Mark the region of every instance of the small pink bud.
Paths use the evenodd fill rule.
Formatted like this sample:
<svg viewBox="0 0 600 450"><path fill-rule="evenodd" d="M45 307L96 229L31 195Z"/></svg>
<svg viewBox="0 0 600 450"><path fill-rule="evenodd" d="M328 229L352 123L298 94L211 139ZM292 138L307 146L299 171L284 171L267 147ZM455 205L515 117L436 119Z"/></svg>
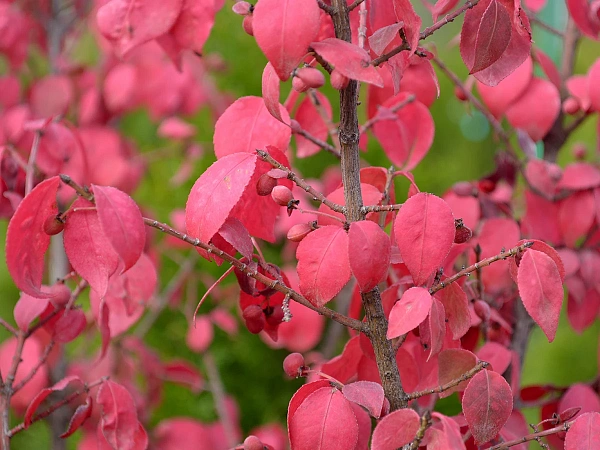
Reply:
<svg viewBox="0 0 600 450"><path fill-rule="evenodd" d="M306 91L310 88L309 87L303 80L297 77L293 77L292 82L292 88L296 91L301 93Z"/></svg>
<svg viewBox="0 0 600 450"><path fill-rule="evenodd" d="M234 4L232 8L233 12L239 15L246 15L251 14L253 9L253 5L248 2L244 1L238 1L238 2Z"/></svg>
<svg viewBox="0 0 600 450"><path fill-rule="evenodd" d="M59 282L51 286L50 289L52 296L50 299L53 304L58 307L64 307L69 301L71 297L71 292L69 288L63 283Z"/></svg>
<svg viewBox="0 0 600 450"><path fill-rule="evenodd" d="M330 82L333 88L337 90L341 90L347 87L349 80L346 76L342 75L338 70L333 70L330 76Z"/></svg>
<svg viewBox="0 0 600 450"><path fill-rule="evenodd" d="M288 206L289 202L294 199L292 192L287 186L279 185L274 187L271 193L272 198L278 205L283 206Z"/></svg>
<svg viewBox="0 0 600 450"><path fill-rule="evenodd" d="M586 159L585 158L587 153L587 149L584 143L575 143L572 149L572 153L575 159L580 160Z"/></svg>
<svg viewBox="0 0 600 450"><path fill-rule="evenodd" d="M463 197L469 197L475 195L477 192L472 183L468 182L456 182L452 188L453 192L458 196Z"/></svg>
<svg viewBox="0 0 600 450"><path fill-rule="evenodd" d="M308 87L313 88L319 88L325 84L325 78L322 72L315 68L311 67L306 67L299 69L296 73L296 77L303 81Z"/></svg>
<svg viewBox="0 0 600 450"><path fill-rule="evenodd" d="M567 97L562 104L562 109L565 114L571 115L576 114L580 109L580 105L576 98L571 97Z"/></svg>
<svg viewBox="0 0 600 450"><path fill-rule="evenodd" d="M299 242L311 232L312 228L306 223L302 223L294 225L290 228L287 234L287 238L291 241L295 242Z"/></svg>
<svg viewBox="0 0 600 450"><path fill-rule="evenodd" d="M243 25L244 30L248 35L253 36L253 16L251 15L246 15L243 20L242 26Z"/></svg>
<svg viewBox="0 0 600 450"><path fill-rule="evenodd" d="M277 186L277 179L273 178L266 173L261 176L257 182L256 186L257 192L259 196L266 196L270 194L275 186Z"/></svg>
<svg viewBox="0 0 600 450"><path fill-rule="evenodd" d="M454 94L457 99L462 102L464 102L468 100L468 98L464 90L460 87L456 86L454 89Z"/></svg>
<svg viewBox="0 0 600 450"><path fill-rule="evenodd" d="M283 365L284 371L287 375L291 377L296 378L301 375L301 369L304 365L305 361L303 356L299 353L290 353L284 360Z"/></svg>
<svg viewBox="0 0 600 450"><path fill-rule="evenodd" d="M266 448L265 447L262 442L259 438L253 435L249 435L244 441L243 446L243 450L263 450Z"/></svg>
<svg viewBox="0 0 600 450"><path fill-rule="evenodd" d="M485 302L481 300L477 300L474 304L474 310L477 316L481 318L484 322L488 322L490 318L491 313L490 306Z"/></svg>

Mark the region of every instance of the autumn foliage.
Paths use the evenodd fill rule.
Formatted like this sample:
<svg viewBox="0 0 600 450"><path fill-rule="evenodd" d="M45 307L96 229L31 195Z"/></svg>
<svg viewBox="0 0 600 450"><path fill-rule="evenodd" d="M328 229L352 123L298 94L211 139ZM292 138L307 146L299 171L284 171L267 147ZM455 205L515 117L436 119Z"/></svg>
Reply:
<svg viewBox="0 0 600 450"><path fill-rule="evenodd" d="M36 422L68 412L50 426L55 441L77 434L77 449L204 449L347 450L527 448L529 440L551 449L584 450L600 449L600 398L598 378L570 386L522 385L521 371L532 327L539 327L550 343L558 336L561 310L577 333L590 328L600 311L600 170L597 156L576 145L570 162L562 167L555 160L573 132L600 113L600 58L581 75L573 67L581 41L600 39L600 1L567 0L568 24L560 31L539 19L546 0L355 0L259 0L255 4L217 0L0 1L0 215L8 221L5 250L8 272L21 293L10 316L0 320L10 336L0 347L0 447L7 450L14 435L35 432ZM264 424L253 431L241 429L236 402L224 391L211 350L215 326L237 340L239 324L274 348L287 349L280 379L307 378L289 401L287 422ZM421 191L414 171L431 151L437 125L430 109L440 95L453 95L486 118L493 131L496 169L481 179L460 181L440 196ZM223 62L202 52L220 10L239 17L239 26L267 58L265 68L247 65L245 70L262 71L262 96L232 97L214 86ZM152 205L136 202L136 189L162 157L140 149L122 133L120 122L137 110L146 110L160 137L182 150L178 168L163 189L191 187L186 204L172 204L169 224L155 218ZM189 326L184 345L202 357L202 369L192 360L163 358L144 337L168 306L185 312ZM194 417L153 418L168 381L186 386L192 394L210 389L218 419L208 424ZM203 171L197 170L204 151L189 117L207 109L214 120L211 165ZM448 26L460 34L448 45L457 46L468 76L458 77L445 63L446 42L434 43L437 31ZM561 37L564 46L560 67L535 44L537 31L544 29ZM325 152L334 163L317 179L304 179L296 164ZM80 63L73 48L87 39L95 44L96 63ZM222 267L220 278L196 277L201 261ZM437 401L453 396L461 409L452 415L442 412ZM539 408L540 417L529 427L522 411L527 407ZM170 280L160 269L166 259L181 266ZM388 161L385 167L369 166L364 159L377 152ZM328 357L316 344L326 340L340 354ZM440 92L438 76L452 80L454 92ZM326 320L343 327L341 334L324 333ZM31 68L41 59L48 68L41 74ZM195 306L181 303L184 289ZM237 286L225 294L226 277Z"/></svg>

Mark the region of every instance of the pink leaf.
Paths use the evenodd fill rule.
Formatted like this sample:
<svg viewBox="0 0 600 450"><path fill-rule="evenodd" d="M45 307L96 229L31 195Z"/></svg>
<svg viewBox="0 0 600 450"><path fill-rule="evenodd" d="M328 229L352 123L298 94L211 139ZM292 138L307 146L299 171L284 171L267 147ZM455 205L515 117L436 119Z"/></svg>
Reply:
<svg viewBox="0 0 600 450"><path fill-rule="evenodd" d="M196 367L187 361L183 360L176 360L164 365L164 379L173 382L180 384L187 387L197 394L203 387L204 383L203 379Z"/></svg>
<svg viewBox="0 0 600 450"><path fill-rule="evenodd" d="M413 287L404 292L401 299L395 303L390 313L389 320L389 325L387 333L387 338L392 339L408 332L415 328L425 320L430 312L433 300L427 289L419 287Z"/></svg>
<svg viewBox="0 0 600 450"><path fill-rule="evenodd" d="M535 58L545 74L548 79L559 89L561 88L561 83L562 83L560 74L554 62L547 54L536 48L534 51Z"/></svg>
<svg viewBox="0 0 600 450"><path fill-rule="evenodd" d="M186 338L186 342L189 348L195 352L202 353L209 347L212 341L214 333L212 324L208 316L204 315L196 316L195 325L189 328Z"/></svg>
<svg viewBox="0 0 600 450"><path fill-rule="evenodd" d="M300 281L300 290L312 304L321 307L337 295L350 278L351 272L348 253L348 236L342 227L332 226L323 226L312 232L303 239L297 249L298 269L298 274Z"/></svg>
<svg viewBox="0 0 600 450"><path fill-rule="evenodd" d="M136 47L169 31L179 15L182 7L182 0L147 0L140 2L133 0L112 0L98 8L97 21L99 30L115 47L118 55L123 58L128 52Z"/></svg>
<svg viewBox="0 0 600 450"><path fill-rule="evenodd" d="M329 134L328 126L309 96L305 96L296 111L294 119L300 124L303 129L315 137L326 142ZM318 153L322 148L298 134L296 136L297 148L296 157L303 158ZM331 105L327 97L319 92L315 92L318 101L327 118L331 121L332 115Z"/></svg>
<svg viewBox="0 0 600 450"><path fill-rule="evenodd" d="M563 170L563 175L558 184L558 187L571 190L583 190L593 188L600 185L600 170L593 166L587 163L574 163L569 165Z"/></svg>
<svg viewBox="0 0 600 450"><path fill-rule="evenodd" d="M209 242L222 226L241 197L254 173L257 162L257 156L247 153L234 153L221 158L211 165L198 179L191 190L186 206L186 229L188 234L205 242Z"/></svg>
<svg viewBox="0 0 600 450"><path fill-rule="evenodd" d="M530 249L542 252L546 254L551 257L555 264L558 270L562 281L564 281L565 277L565 268L561 259L561 257L555 249L547 244L545 242L533 239L525 239L517 242L516 245L521 245L527 242L531 242L534 244L529 247ZM515 258L509 258L509 268L511 276L515 282L517 282L518 272L518 267Z"/></svg>
<svg viewBox="0 0 600 450"><path fill-rule="evenodd" d="M285 124L290 122L289 115L285 109L280 105L281 122L274 118L268 111L262 98L258 97L242 97L229 106L216 122L213 140L216 157L221 158L232 153L243 152L255 154L256 149L264 149L268 144L281 149L287 149L291 136L291 129Z"/></svg>
<svg viewBox="0 0 600 450"><path fill-rule="evenodd" d="M359 47L348 42L335 38L328 38L318 42L313 42L311 45L314 50L337 70L343 75L351 79L360 81L378 86L383 88L383 80L375 67L370 64L371 60L367 52Z"/></svg>
<svg viewBox="0 0 600 450"><path fill-rule="evenodd" d="M408 199L398 213L394 226L395 237L404 262L411 274L416 285L423 285L432 274L442 264L452 245L455 233L454 219L451 209L445 201L435 195L424 193L418 193Z"/></svg>
<svg viewBox="0 0 600 450"><path fill-rule="evenodd" d="M101 338L101 348L99 358L100 359L104 358L108 349L110 343L111 333L110 324L109 326L110 313L109 308L106 302L102 300L99 307L99 312L97 320L97 324L100 332Z"/></svg>
<svg viewBox="0 0 600 450"><path fill-rule="evenodd" d="M481 360L490 363L491 367L490 369L500 374L504 373L510 364L512 356L511 351L504 346L496 342L488 341L477 352L477 357Z"/></svg>
<svg viewBox="0 0 600 450"><path fill-rule="evenodd" d="M100 387L97 394L97 403L102 408L101 419L99 428L109 444L116 449L134 449L138 425L138 421L136 408L133 397L126 388L121 385L110 380L103 383Z"/></svg>
<svg viewBox="0 0 600 450"><path fill-rule="evenodd" d="M352 271L357 280L362 292L367 292L371 290L386 277L390 262L391 250L391 246L389 237L376 223L369 221L353 222L350 227L348 235L349 239L348 245L349 255L349 260Z"/></svg>
<svg viewBox="0 0 600 450"><path fill-rule="evenodd" d="M576 247L578 240L587 234L592 226L594 221L595 213L594 209L595 205L594 195L592 191L587 190L576 192L560 202L558 214L559 227L564 239L566 245L572 248Z"/></svg>
<svg viewBox="0 0 600 450"><path fill-rule="evenodd" d="M459 0L437 0L437 1L432 10L433 22L437 21L439 17L446 14L454 8L459 2Z"/></svg>
<svg viewBox="0 0 600 450"><path fill-rule="evenodd" d="M146 240L146 232L144 222L139 207L132 198L123 192L113 187L92 185L99 221L105 235L112 245L114 250L119 256L123 265L122 272L126 272L138 261L143 251Z"/></svg>
<svg viewBox="0 0 600 450"><path fill-rule="evenodd" d="M79 383L83 384L83 381L77 376L72 375L64 378L56 383L51 387L43 389L33 398L26 410L24 420L24 424L26 428L31 425L33 416L37 409L46 398L51 394L58 391L64 390L70 383L75 381Z"/></svg>
<svg viewBox="0 0 600 450"><path fill-rule="evenodd" d="M360 184L363 201L365 205L375 205L379 204L382 198L382 192L377 188L371 184L367 184L363 182ZM340 187L327 195L327 199L340 205L345 205L344 191L343 187ZM326 216L318 216L318 225L331 225L339 227L343 224L339 221ZM341 220L345 220L345 216L341 213L332 210L324 204L319 205L319 211L340 218ZM367 220L378 220L378 216L371 213L367 215Z"/></svg>
<svg viewBox="0 0 600 450"><path fill-rule="evenodd" d="M201 55L205 43L209 35L214 23L214 18L217 11L216 3L212 0L183 0L183 5L175 23L169 32L178 46L184 49L190 49Z"/></svg>
<svg viewBox="0 0 600 450"><path fill-rule="evenodd" d="M539 141L548 133L560 111L561 104L560 97L558 90L551 82L540 78L533 78L530 84L521 97L510 106L506 112L507 119L513 127L525 130L534 141Z"/></svg>
<svg viewBox="0 0 600 450"><path fill-rule="evenodd" d="M404 30L409 44L413 54L417 49L420 38L419 34L422 22L420 16L416 13L410 0L393 0L394 10L397 20L404 22Z"/></svg>
<svg viewBox="0 0 600 450"><path fill-rule="evenodd" d="M64 433L59 436L63 439L70 436L82 426L87 420L91 416L93 408L93 404L92 397L88 395L85 404L78 406L72 416L67 429Z"/></svg>
<svg viewBox="0 0 600 450"><path fill-rule="evenodd" d="M528 8L535 13L539 12L543 9L546 4L547 0L524 0L524 2L527 7Z"/></svg>
<svg viewBox="0 0 600 450"><path fill-rule="evenodd" d="M399 36L398 32L405 25L401 22L399 23L395 23L376 30L368 39L370 48L375 54L379 55L383 54L386 48L393 40Z"/></svg>
<svg viewBox="0 0 600 450"><path fill-rule="evenodd" d="M76 272L89 283L92 288L97 291L100 296L104 296L108 287L108 279L117 269L119 265L119 257L103 230L96 210L92 210L93 204L82 198L78 198L71 207L79 209L68 215L64 230L64 244L66 253L71 264Z"/></svg>
<svg viewBox="0 0 600 450"><path fill-rule="evenodd" d="M358 423L351 405L345 398L339 390L331 387L323 387L310 394L302 403L295 412L290 421L289 433L291 446L296 450L354 450L358 441Z"/></svg>
<svg viewBox="0 0 600 450"><path fill-rule="evenodd" d="M393 412L384 417L377 425L373 433L371 450L395 450L411 442L415 437L420 424L420 419L418 414L412 409L401 409Z"/></svg>
<svg viewBox="0 0 600 450"><path fill-rule="evenodd" d="M565 450L600 450L600 414L597 412L591 412L580 415L567 433L565 441Z"/></svg>
<svg viewBox="0 0 600 450"><path fill-rule="evenodd" d="M66 114L74 98L74 91L73 84L70 78L64 75L49 75L34 83L31 89L30 98L31 109L36 116L48 118L54 116Z"/></svg>
<svg viewBox="0 0 600 450"><path fill-rule="evenodd" d="M465 390L462 402L464 415L477 445L490 441L497 436L511 414L513 405L511 388L503 377L495 372L484 370L473 377Z"/></svg>
<svg viewBox="0 0 600 450"><path fill-rule="evenodd" d="M44 224L47 218L57 215L58 209L56 195L60 182L59 177L52 177L39 184L21 201L9 223L6 238L6 248L5 246L7 268L15 283L20 290L34 297L46 298L50 296L40 290L44 271L44 255L50 242L50 236L44 232Z"/></svg>
<svg viewBox="0 0 600 450"><path fill-rule="evenodd" d="M600 59L599 57L590 68L588 72L589 84L589 96L591 104L592 109L596 111L600 111L600 90L599 86L600 80ZM596 2L597 14L600 14L600 2ZM600 16L598 16L598 23L600 26Z"/></svg>
<svg viewBox="0 0 600 450"><path fill-rule="evenodd" d="M518 281L519 293L525 307L530 315L540 327L551 343L553 341L557 330L559 317L564 295L560 275L555 263L547 254L538 251L529 249L524 255L520 263L518 273Z"/></svg>
<svg viewBox="0 0 600 450"><path fill-rule="evenodd" d="M287 420L288 430L289 435L290 424L293 417L298 409L309 395L318 390L325 387L331 387L330 381L321 379L316 381L310 382L300 387L292 397L289 403L288 408Z"/></svg>
<svg viewBox="0 0 600 450"><path fill-rule="evenodd" d="M281 113L279 100L280 94L280 80L270 62L268 62L262 74L262 96L266 107L270 114L280 122L285 123L282 118Z"/></svg>
<svg viewBox="0 0 600 450"><path fill-rule="evenodd" d="M600 21L592 19L591 9L588 0L567 0L566 2L569 14L581 32L593 39L598 40L600 32Z"/></svg>
<svg viewBox="0 0 600 450"><path fill-rule="evenodd" d="M443 385L460 377L469 370L473 368L477 363L477 358L474 354L467 350L455 348L457 349L444 349L438 356L438 384ZM455 392L463 391L468 386L468 380L439 394L441 398L445 398Z"/></svg>
<svg viewBox="0 0 600 450"><path fill-rule="evenodd" d="M121 112L133 106L134 96L138 81L138 72L136 67L131 64L118 64L111 69L107 74L104 80L103 89L103 94L104 102L109 111L117 113Z"/></svg>
<svg viewBox="0 0 600 450"><path fill-rule="evenodd" d="M79 336L86 326L87 324L87 320L84 312L80 309L74 309L72 308L61 313L57 320L53 323L52 330L54 340L59 343L66 343L70 342Z"/></svg>
<svg viewBox="0 0 600 450"><path fill-rule="evenodd" d="M445 313L443 304L437 299L433 297L432 299L432 303L427 322L422 322L421 327L426 325L429 333L422 333L421 338L422 342L428 342L430 350L427 361L433 356L437 355L441 350L443 346L446 333ZM428 334L428 339L424 340L424 334Z"/></svg>
<svg viewBox="0 0 600 450"><path fill-rule="evenodd" d="M348 400L366 408L370 415L375 418L379 418L384 402L384 392L382 386L378 383L367 381L357 381L346 385L342 388L342 392L345 398Z"/></svg>
<svg viewBox="0 0 600 450"><path fill-rule="evenodd" d="M308 51L309 44L318 36L320 28L320 9L314 0L262 0L255 7L253 13L253 32L258 45L274 68L281 80L286 81L290 76L292 71L301 61Z"/></svg>
<svg viewBox="0 0 600 450"><path fill-rule="evenodd" d="M33 297L25 293L21 293L21 295L16 305L15 305L13 313L16 323L20 330L25 331L28 329L30 324L45 311L49 303L49 300Z"/></svg>
<svg viewBox="0 0 600 450"><path fill-rule="evenodd" d="M394 97L383 104L375 117L376 121L373 126L373 132L383 148L390 161L400 168L407 171L413 170L425 156L432 145L435 129L431 114L426 106L416 100L402 107L399 111L392 113L394 107L408 98L409 93L403 93Z"/></svg>
<svg viewBox="0 0 600 450"><path fill-rule="evenodd" d="M469 309L469 304L466 293L463 290L457 283L452 283L436 294L444 307L446 317L448 321L448 325L452 333L453 339L459 339L467 333L471 325L471 321Z"/></svg>

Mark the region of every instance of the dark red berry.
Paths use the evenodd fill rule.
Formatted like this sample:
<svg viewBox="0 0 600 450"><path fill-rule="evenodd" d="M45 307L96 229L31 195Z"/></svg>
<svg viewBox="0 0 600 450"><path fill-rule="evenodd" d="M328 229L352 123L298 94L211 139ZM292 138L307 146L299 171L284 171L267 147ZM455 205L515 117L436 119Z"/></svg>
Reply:
<svg viewBox="0 0 600 450"><path fill-rule="evenodd" d="M259 196L265 196L270 195L273 189L278 183L276 179L271 177L266 173L261 176L257 182L256 186L257 192Z"/></svg>
<svg viewBox="0 0 600 450"><path fill-rule="evenodd" d="M55 235L63 231L64 227L64 222L58 219L59 216L53 215L48 216L44 222L43 227L44 232L48 235Z"/></svg>
<svg viewBox="0 0 600 450"><path fill-rule="evenodd" d="M302 354L296 352L290 354L284 359L283 366L284 371L289 377L296 378L301 375L301 369L304 365L305 362Z"/></svg>

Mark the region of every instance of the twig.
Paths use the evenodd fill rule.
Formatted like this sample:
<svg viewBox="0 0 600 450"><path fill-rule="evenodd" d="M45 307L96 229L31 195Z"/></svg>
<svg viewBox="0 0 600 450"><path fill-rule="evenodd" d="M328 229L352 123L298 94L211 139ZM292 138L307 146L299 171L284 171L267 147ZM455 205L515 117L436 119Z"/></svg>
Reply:
<svg viewBox="0 0 600 450"><path fill-rule="evenodd" d="M45 348L44 353L40 357L38 363L31 370L18 384L13 387L13 394L20 390L24 386L33 378L41 366L45 364L47 359L55 344L54 340L51 340Z"/></svg>
<svg viewBox="0 0 600 450"><path fill-rule="evenodd" d="M413 441L409 444L404 447L403 450L417 450L419 447L425 435L426 430L432 425L431 417L431 413L429 411L425 411L421 418L420 426Z"/></svg>
<svg viewBox="0 0 600 450"><path fill-rule="evenodd" d="M41 130L36 130L35 132L27 166L25 185L25 196L30 193L33 188L34 177L36 168L35 164L37 157L38 152L41 138Z"/></svg>
<svg viewBox="0 0 600 450"><path fill-rule="evenodd" d="M515 440L503 442L503 443L490 447L489 450L503 450L511 447L538 439L547 436L561 432L567 432L571 428L575 421L567 422L559 426L543 431L531 434Z"/></svg>
<svg viewBox="0 0 600 450"><path fill-rule="evenodd" d="M473 106L483 114L490 123L495 132L504 143L507 149L512 155L517 155L510 141L510 137L503 128L501 124L489 111L464 85L457 75L452 72L439 58L434 56L433 61L448 78L460 89L461 89L465 96Z"/></svg>
<svg viewBox="0 0 600 450"><path fill-rule="evenodd" d="M468 276L472 273L497 261L501 260L505 260L532 246L534 242L528 242L501 253L480 261L458 272L452 276L431 287L428 292L432 295L464 276Z"/></svg>
<svg viewBox="0 0 600 450"><path fill-rule="evenodd" d="M309 302L305 297L292 289L284 285L281 281L268 278L257 271L251 271L247 265L214 246L203 242L198 239L179 232L165 224L149 218L144 218L145 224L157 229L162 232L168 234L196 247L202 248L210 254L215 254L237 268L240 271L271 288L290 296L290 298L316 312L338 322L355 330L369 335L370 331L368 325L358 320L350 318L325 307L316 307Z"/></svg>
<svg viewBox="0 0 600 450"><path fill-rule="evenodd" d="M300 178L292 171L277 161L264 150L256 150L260 158L269 163L274 167L287 173L287 178L291 180L302 189L313 197L313 199L319 201L327 206L332 210L339 213L346 214L346 208L343 206L330 201L321 193L317 191Z"/></svg>
<svg viewBox="0 0 600 450"><path fill-rule="evenodd" d="M332 145L314 136L307 131L303 129L298 129L293 132L302 136L306 139L310 141L332 154L338 158L341 156L339 150Z"/></svg>
<svg viewBox="0 0 600 450"><path fill-rule="evenodd" d="M580 125L584 123L587 118L591 116L592 115L588 112L585 113L579 116L572 122L567 126L565 127L564 131L567 137L577 129Z"/></svg>
<svg viewBox="0 0 600 450"><path fill-rule="evenodd" d="M561 31L547 24L541 20L536 16L530 13L528 15L529 21L537 25L541 28L553 34L562 38L564 38L565 34Z"/></svg>
<svg viewBox="0 0 600 450"><path fill-rule="evenodd" d="M386 53L373 60L372 60L371 64L376 67L387 61L399 53L406 50L410 50L410 45L407 41L403 41L402 44Z"/></svg>
<svg viewBox="0 0 600 450"><path fill-rule="evenodd" d="M393 211L400 210L403 205L404 204L394 204L390 205L376 205L362 206L361 211L365 214L367 214L371 212L388 212Z"/></svg>
<svg viewBox="0 0 600 450"><path fill-rule="evenodd" d="M461 383L472 378L479 372L489 366L489 363L484 361L479 361L474 367L459 377L449 382L435 388L419 391L412 393L406 395L407 400L410 401L422 397L426 395L434 394L438 394L459 385Z"/></svg>
<svg viewBox="0 0 600 450"><path fill-rule="evenodd" d="M352 4L348 6L348 11L351 11L363 3L366 0L355 0Z"/></svg>
<svg viewBox="0 0 600 450"><path fill-rule="evenodd" d="M220 422L223 426L224 433L228 442L228 446L233 448L238 440L233 423L227 408L226 401L225 392L217 366L212 355L209 351L204 352L203 360L211 392L213 395L215 406Z"/></svg>
<svg viewBox="0 0 600 450"><path fill-rule="evenodd" d="M15 336L18 334L17 330L11 325L2 318L0 318L0 326L2 326L8 331Z"/></svg>
<svg viewBox="0 0 600 450"><path fill-rule="evenodd" d="M413 94L409 94L407 98L393 106L393 107L388 110L392 113L395 113L401 109L405 106L415 101L417 97ZM370 119L366 121L360 129L360 133L363 134L377 122L381 120L380 116L376 115Z"/></svg>
<svg viewBox="0 0 600 450"><path fill-rule="evenodd" d="M76 391L70 394L62 400L50 406L47 410L33 416L31 420L31 424L45 418L61 407L69 403L80 395L88 392L95 387L100 385L110 378L106 376L89 384L85 384L83 388ZM9 437L11 437L25 429L25 425L23 422L13 427L9 432Z"/></svg>
<svg viewBox="0 0 600 450"><path fill-rule="evenodd" d="M317 2L320 8L326 12L327 14L331 15L335 13L335 9L331 6L326 4L323 0L317 0Z"/></svg>

